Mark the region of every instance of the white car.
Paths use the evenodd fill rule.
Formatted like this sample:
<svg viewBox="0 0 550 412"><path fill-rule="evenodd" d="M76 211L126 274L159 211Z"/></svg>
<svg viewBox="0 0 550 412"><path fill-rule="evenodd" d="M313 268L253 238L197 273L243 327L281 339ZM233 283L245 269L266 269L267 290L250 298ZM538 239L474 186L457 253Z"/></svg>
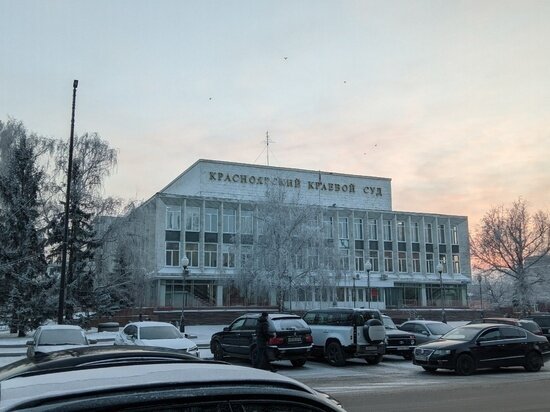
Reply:
<svg viewBox="0 0 550 412"><path fill-rule="evenodd" d="M45 325L37 328L33 336L33 339L26 342L27 350L27 356L30 358L45 355L52 352L86 346L97 343L95 340L91 340L86 337L85 332L81 327L72 325Z"/></svg>
<svg viewBox="0 0 550 412"><path fill-rule="evenodd" d="M181 350L186 353L199 357L199 351L197 345L192 341L183 336L181 332L173 325L165 322L144 321L130 323L125 326L122 331L115 336L114 345L131 345L157 347Z"/></svg>

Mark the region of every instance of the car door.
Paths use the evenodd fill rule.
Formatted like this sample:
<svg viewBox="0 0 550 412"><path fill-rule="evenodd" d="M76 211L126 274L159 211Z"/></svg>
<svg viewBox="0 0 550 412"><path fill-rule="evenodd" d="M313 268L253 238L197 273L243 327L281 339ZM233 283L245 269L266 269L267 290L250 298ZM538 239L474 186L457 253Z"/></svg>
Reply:
<svg viewBox="0 0 550 412"><path fill-rule="evenodd" d="M238 355L242 353L239 352L239 348L242 344L240 340L241 338L241 330L243 326L246 318L242 317L244 318L239 318L232 323L222 335L221 344L225 352L229 354Z"/></svg>
<svg viewBox="0 0 550 412"><path fill-rule="evenodd" d="M520 366L524 364L526 355L529 349L529 346L527 340L527 333L519 327L503 327L500 328L502 339L503 362L507 364L504 366Z"/></svg>
<svg viewBox="0 0 550 412"><path fill-rule="evenodd" d="M254 317L249 317L251 318L246 318L244 323L241 329L238 341L239 345L238 349L240 354L244 356L248 356L250 352L251 345L255 342L256 338L256 330L258 322L258 318Z"/></svg>
<svg viewBox="0 0 550 412"><path fill-rule="evenodd" d="M506 366L506 363L504 351L504 345L499 327L492 327L481 332L470 348L473 355L479 368L491 368L495 367Z"/></svg>
<svg viewBox="0 0 550 412"><path fill-rule="evenodd" d="M414 323L413 326L412 331L416 338L417 344L420 344L425 343L431 341L430 337L430 333L428 329L427 329L425 325L417 323Z"/></svg>

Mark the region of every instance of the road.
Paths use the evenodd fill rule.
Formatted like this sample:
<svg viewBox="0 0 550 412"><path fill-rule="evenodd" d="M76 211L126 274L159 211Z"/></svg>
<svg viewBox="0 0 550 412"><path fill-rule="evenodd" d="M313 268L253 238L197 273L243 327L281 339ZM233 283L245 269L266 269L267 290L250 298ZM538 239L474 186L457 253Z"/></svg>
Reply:
<svg viewBox="0 0 550 412"><path fill-rule="evenodd" d="M507 368L498 370L482 371L468 377L456 376L452 371L441 371L431 374L403 359L395 356L386 356L380 365L369 365L361 360L351 360L343 367L333 367L322 361L308 361L302 368L293 368L290 362L276 362L278 373L294 378L310 386L333 396L341 402L348 412L387 411L398 412L402 411L411 412L417 411L430 412L434 411L456 412L477 411L520 412L550 411L550 363L538 373L526 373L523 368ZM21 358L0 358L0 366L14 361ZM248 362L240 360L226 359L232 363L244 366L250 366ZM207 358L211 356L209 350L203 350L201 356Z"/></svg>

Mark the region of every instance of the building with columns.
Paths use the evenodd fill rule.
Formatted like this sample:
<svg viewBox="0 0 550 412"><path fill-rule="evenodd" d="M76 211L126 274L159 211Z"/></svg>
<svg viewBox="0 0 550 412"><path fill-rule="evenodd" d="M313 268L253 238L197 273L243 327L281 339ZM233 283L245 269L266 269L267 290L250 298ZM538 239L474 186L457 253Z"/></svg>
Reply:
<svg viewBox="0 0 550 412"><path fill-rule="evenodd" d="M413 212L393 211L392 206L391 179L384 178L200 159L136 210L141 217L139 228L144 240L142 250L147 259L149 285L145 292L147 304L159 308L204 307L224 307L244 304L228 281L240 271L242 258L258 238L260 229L257 217L257 204L266 200L266 188L274 184L296 195L304 205L314 205L322 210L324 224L328 226L327 237L333 236L340 253L348 256L347 267L328 289L323 290L313 281L301 292L294 295L291 307L297 309L337 305L342 306L369 306L383 309L440 307L443 288L446 307L467 307L467 285L471 280L468 225L467 217ZM183 276L182 258L189 259L188 274ZM268 304L274 304L274 297L270 297Z"/></svg>

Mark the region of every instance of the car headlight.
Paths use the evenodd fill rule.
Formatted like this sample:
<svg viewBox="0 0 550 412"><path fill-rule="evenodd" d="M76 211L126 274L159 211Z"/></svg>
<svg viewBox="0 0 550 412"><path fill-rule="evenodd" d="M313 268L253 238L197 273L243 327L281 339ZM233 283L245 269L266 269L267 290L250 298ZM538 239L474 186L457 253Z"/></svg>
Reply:
<svg viewBox="0 0 550 412"><path fill-rule="evenodd" d="M445 349L439 349L434 351L434 355L440 356L449 355L451 354L451 350Z"/></svg>

